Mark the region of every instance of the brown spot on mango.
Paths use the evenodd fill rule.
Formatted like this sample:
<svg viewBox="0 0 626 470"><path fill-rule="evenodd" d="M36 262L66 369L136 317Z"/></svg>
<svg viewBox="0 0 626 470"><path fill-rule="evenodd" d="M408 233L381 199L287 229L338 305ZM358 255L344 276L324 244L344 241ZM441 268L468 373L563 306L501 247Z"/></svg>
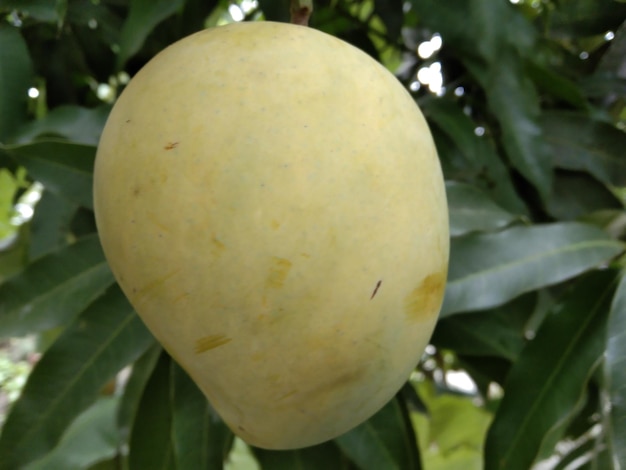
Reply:
<svg viewBox="0 0 626 470"><path fill-rule="evenodd" d="M215 334L202 337L196 340L196 342L194 350L196 354L202 353L226 344L233 339L221 334Z"/></svg>
<svg viewBox="0 0 626 470"><path fill-rule="evenodd" d="M432 314L435 310L439 309L443 296L446 278L444 273L439 272L430 274L424 278L416 288L412 290L410 294L405 299L405 312L408 317L412 319L418 319L425 315Z"/></svg>
<svg viewBox="0 0 626 470"><path fill-rule="evenodd" d="M289 260L282 258L276 257L272 257L272 264L270 267L266 282L267 287L275 289L278 289L282 287L285 281L292 266L292 264Z"/></svg>

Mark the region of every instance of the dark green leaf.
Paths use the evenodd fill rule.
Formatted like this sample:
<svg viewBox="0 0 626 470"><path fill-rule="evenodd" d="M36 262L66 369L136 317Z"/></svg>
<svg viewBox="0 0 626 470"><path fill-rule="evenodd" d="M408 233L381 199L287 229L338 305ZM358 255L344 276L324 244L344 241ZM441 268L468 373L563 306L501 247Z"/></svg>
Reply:
<svg viewBox="0 0 626 470"><path fill-rule="evenodd" d="M561 4L555 11L551 12L550 25L551 29L556 33L565 34L576 37L587 35L603 34L607 31L616 28L623 21L626 16L626 5L622 5L612 0L570 0Z"/></svg>
<svg viewBox="0 0 626 470"><path fill-rule="evenodd" d="M290 0L259 0L259 4L263 12L266 19L270 21L286 22L290 21Z"/></svg>
<svg viewBox="0 0 626 470"><path fill-rule="evenodd" d="M430 122L443 131L450 139L463 157L463 162L453 164L453 174L446 176L461 180L474 180L497 204L514 213L526 213L526 208L515 192L510 175L492 145L487 139L479 137L475 134L476 125L469 116L463 113L462 109L455 102L445 99L429 100L422 104L423 111ZM444 159L448 152L441 148L440 141L438 141L438 150Z"/></svg>
<svg viewBox="0 0 626 470"><path fill-rule="evenodd" d="M68 244L69 240L70 226L71 221L77 210L77 205L47 190L44 190L40 200L37 204L31 223L29 254L30 259L36 259L49 252L57 250Z"/></svg>
<svg viewBox="0 0 626 470"><path fill-rule="evenodd" d="M273 470L316 470L320 469L331 470L346 470L350 468L349 461L341 453L335 442L327 442L327 443L305 448L287 451L273 451L256 448L253 449L254 454L260 464L262 469Z"/></svg>
<svg viewBox="0 0 626 470"><path fill-rule="evenodd" d="M129 443L130 449L128 464L129 470L176 470L172 429L172 412L170 400L170 359L167 354L162 353L144 390L137 414L133 424Z"/></svg>
<svg viewBox="0 0 626 470"><path fill-rule="evenodd" d="M40 21L53 23L58 21L61 19L59 15L59 3L63 3L56 0L0 0L0 9L14 10L14 9L32 18Z"/></svg>
<svg viewBox="0 0 626 470"><path fill-rule="evenodd" d="M400 403L400 398L396 397L386 404L383 408L367 421L334 440L343 452L347 456L362 470L378 470L382 469L391 470L417 469L421 468L415 435L405 407Z"/></svg>
<svg viewBox="0 0 626 470"><path fill-rule="evenodd" d="M153 372L162 351L162 347L155 341L137 361L132 366L132 372L125 386L118 410L116 421L123 440L127 442L130 432L131 427L137 413L141 399L147 383Z"/></svg>
<svg viewBox="0 0 626 470"><path fill-rule="evenodd" d="M477 187L467 184L455 182L446 182L446 188L450 220L450 236L457 236L476 231L493 231L505 227L513 222L517 217L500 207L481 191Z"/></svg>
<svg viewBox="0 0 626 470"><path fill-rule="evenodd" d="M624 206L608 188L586 173L579 172L557 171L554 178L553 192L547 202L546 207L550 214L561 220L574 220L592 212L607 209L620 209Z"/></svg>
<svg viewBox="0 0 626 470"><path fill-rule="evenodd" d="M87 208L93 208L92 194L93 176L93 168L96 151L96 147L87 145L58 141L46 141L22 145L0 146L0 152L4 151L14 158L18 164L26 167L32 178L40 182L49 190Z"/></svg>
<svg viewBox="0 0 626 470"><path fill-rule="evenodd" d="M5 142L19 127L26 120L27 112L27 102L28 96L27 92L33 78L33 68L26 43L21 34L20 30L3 22L0 26L0 90L3 90L0 94L0 142Z"/></svg>
<svg viewBox="0 0 626 470"><path fill-rule="evenodd" d="M512 164L527 180L533 184L544 199L549 195L551 184L551 166L550 149L546 144L539 121L540 110L539 97L530 79L525 75L523 61L512 54L507 54L499 58L496 66L492 66L487 69L475 68L474 75L478 77L485 76L485 79L480 80L487 93L488 104L500 124L502 134L501 141Z"/></svg>
<svg viewBox="0 0 626 470"><path fill-rule="evenodd" d="M626 462L626 276L623 272L611 306L608 328L608 341L606 355L606 379L611 406L610 411L610 427L606 429L612 452L618 462Z"/></svg>
<svg viewBox="0 0 626 470"><path fill-rule="evenodd" d="M529 76L540 90L544 91L549 94L558 99L568 103L573 106L580 109L585 109L589 106L582 91L578 85L563 75L556 72L537 61L527 64L527 70Z"/></svg>
<svg viewBox="0 0 626 470"><path fill-rule="evenodd" d="M403 0L374 0L374 10L384 23L386 28L388 37L395 40L400 37L403 21Z"/></svg>
<svg viewBox="0 0 626 470"><path fill-rule="evenodd" d="M176 465L178 469L216 470L223 468L223 463L229 451L233 441L233 434L209 404L207 399L197 386L182 368L172 361L171 379L172 399L172 434Z"/></svg>
<svg viewBox="0 0 626 470"><path fill-rule="evenodd" d="M626 147L626 134L607 123L594 120L585 115L569 112L551 112L544 114L542 122L545 138L552 148L556 166L572 170L583 170L587 171L604 183L620 186L626 186L626 159L623 152Z"/></svg>
<svg viewBox="0 0 626 470"><path fill-rule="evenodd" d="M46 454L56 445L69 424L95 401L101 389L118 371L141 355L154 340L127 301L120 289L115 285L108 290L106 294L95 302L69 326L38 362L30 375L20 398L13 406L4 425L0 441L0 469L13 470Z"/></svg>
<svg viewBox="0 0 626 470"><path fill-rule="evenodd" d="M131 0L129 14L122 28L120 36L119 52L117 60L117 68L121 70L127 60L140 50L149 34L151 33L155 26L182 8L183 0Z"/></svg>
<svg viewBox="0 0 626 470"><path fill-rule="evenodd" d="M25 270L9 279L0 286L0 337L19 336L30 333L35 333L65 324L82 311L114 283L114 278L105 260L98 237L90 236L50 254L29 265Z"/></svg>
<svg viewBox="0 0 626 470"><path fill-rule="evenodd" d="M569 418L583 396L587 382L592 371L602 357L605 345L606 325L611 298L615 287L615 271L602 271L591 274L580 280L546 318L534 338L522 352L518 360L513 366L506 381L506 392L488 434L485 450L485 469L526 470L530 468L538 453L545 437L554 426Z"/></svg>
<svg viewBox="0 0 626 470"><path fill-rule="evenodd" d="M120 436L115 424L115 411L120 399L113 397L103 397L79 416L75 420L68 429L57 446L45 457L26 466L24 470L48 470L52 469L75 470L82 470L95 463L115 456L120 445Z"/></svg>
<svg viewBox="0 0 626 470"><path fill-rule="evenodd" d="M489 234L476 234L458 238L452 240L447 290L441 315L443 317L454 313L488 308L500 305L526 292L563 281L600 265L624 250L623 244L610 238L604 231L593 226L572 222L522 227L514 227L499 233Z"/></svg>
<svg viewBox="0 0 626 470"><path fill-rule="evenodd" d="M27 125L22 127L17 135L13 138L13 142L22 144L29 143L34 140L49 137L61 137L75 143L96 146L110 110L110 106L100 106L93 109L70 105L64 105L54 109L41 119L31 122Z"/></svg>
<svg viewBox="0 0 626 470"><path fill-rule="evenodd" d="M458 354L474 356L487 356L500 357L515 361L525 343L524 335L526 322L532 313L536 303L536 295L530 293L496 309L467 314L462 316L455 315L445 318L438 322L431 341L437 347L454 350Z"/></svg>

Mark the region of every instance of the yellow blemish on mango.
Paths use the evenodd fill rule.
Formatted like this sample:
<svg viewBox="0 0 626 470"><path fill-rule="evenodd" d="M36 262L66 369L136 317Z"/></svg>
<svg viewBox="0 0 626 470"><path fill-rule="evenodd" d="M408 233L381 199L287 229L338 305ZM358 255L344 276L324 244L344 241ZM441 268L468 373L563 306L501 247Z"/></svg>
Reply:
<svg viewBox="0 0 626 470"><path fill-rule="evenodd" d="M210 335L197 339L194 350L196 354L202 353L226 344L233 339L221 334L216 335Z"/></svg>
<svg viewBox="0 0 626 470"><path fill-rule="evenodd" d="M420 283L405 299L405 314L412 319L418 319L422 317L429 317L433 312L439 308L443 297L443 293L445 286L445 275L441 272L431 274L425 277Z"/></svg>
<svg viewBox="0 0 626 470"><path fill-rule="evenodd" d="M174 298L173 298L172 302L177 303L183 300L189 296L190 295L188 292L184 292Z"/></svg>
<svg viewBox="0 0 626 470"><path fill-rule="evenodd" d="M299 392L297 391L299 390L296 389L292 390L279 397L278 396L278 400L283 400L289 398Z"/></svg>
<svg viewBox="0 0 626 470"><path fill-rule="evenodd" d="M211 239L212 246L213 248L213 252L216 256L220 254L225 250L226 247L221 241L220 242L214 234Z"/></svg>
<svg viewBox="0 0 626 470"><path fill-rule="evenodd" d="M168 226L164 224L159 221L154 213L148 211L147 216L151 223L153 224L160 229L161 232L169 232L170 230Z"/></svg>
<svg viewBox="0 0 626 470"><path fill-rule="evenodd" d="M281 224L276 220L272 220L270 224L271 224L272 229L276 230L281 227L280 226Z"/></svg>
<svg viewBox="0 0 626 470"><path fill-rule="evenodd" d="M278 289L282 287L285 281L292 266L292 264L289 260L282 258L276 257L272 257L272 264L270 267L266 282L267 287L271 288Z"/></svg>
<svg viewBox="0 0 626 470"><path fill-rule="evenodd" d="M161 286L170 279L179 273L182 269L177 269L165 275L149 282L139 289L133 289L132 293L138 298L142 297Z"/></svg>

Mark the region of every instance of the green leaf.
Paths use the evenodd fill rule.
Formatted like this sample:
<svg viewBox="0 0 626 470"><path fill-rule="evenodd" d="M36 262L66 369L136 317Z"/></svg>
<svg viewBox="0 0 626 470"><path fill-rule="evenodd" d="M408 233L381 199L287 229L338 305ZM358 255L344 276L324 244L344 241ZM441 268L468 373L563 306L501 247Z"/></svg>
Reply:
<svg viewBox="0 0 626 470"><path fill-rule="evenodd" d="M70 201L47 190L44 190L34 212L31 222L29 256L32 259L37 259L43 255L60 249L69 243L70 226L72 219L76 213L78 206Z"/></svg>
<svg viewBox="0 0 626 470"><path fill-rule="evenodd" d="M342 455L339 449L335 443L331 441L318 445L300 449L285 451L273 451L257 448L253 448L253 452L259 463L262 469L273 470L316 470L320 469L331 470L346 470L350 468L350 464L346 457Z"/></svg>
<svg viewBox="0 0 626 470"><path fill-rule="evenodd" d="M71 105L63 105L52 110L39 120L33 121L22 127L14 137L12 142L22 144L29 143L34 140L49 137L60 137L75 143L96 146L110 110L108 105L101 106L94 108L87 108Z"/></svg>
<svg viewBox="0 0 626 470"><path fill-rule="evenodd" d="M172 435L177 469L217 470L222 468L233 441L233 434L212 408L207 399L197 386L182 368L172 361L171 379L172 411Z"/></svg>
<svg viewBox="0 0 626 470"><path fill-rule="evenodd" d="M271 21L286 22L290 21L290 0L259 0L259 4L266 20Z"/></svg>
<svg viewBox="0 0 626 470"><path fill-rule="evenodd" d="M162 353L144 390L137 414L133 423L129 446L128 470L176 470L172 429L172 412L170 400L170 358L166 353Z"/></svg>
<svg viewBox="0 0 626 470"><path fill-rule="evenodd" d="M182 8L183 0L131 0L129 14L122 28L120 36L119 53L117 59L117 68L122 69L127 60L140 50L148 36L158 24Z"/></svg>
<svg viewBox="0 0 626 470"><path fill-rule="evenodd" d="M554 178L553 191L546 204L546 208L550 214L561 220L572 220L577 219L592 212L608 209L622 209L623 206L618 198L604 185L586 173L580 172L556 171Z"/></svg>
<svg viewBox="0 0 626 470"><path fill-rule="evenodd" d="M33 78L33 68L26 42L18 28L10 26L3 21L0 25L0 88L2 92L0 96L0 142L5 142L19 127L27 118L27 104L28 96L27 92Z"/></svg>
<svg viewBox="0 0 626 470"><path fill-rule="evenodd" d="M92 192L93 180L93 168L96 151L96 146L78 144L61 141L46 141L28 144L0 146L0 153L4 151L16 160L18 164L25 167L32 178L40 182L49 190L75 203L93 210Z"/></svg>
<svg viewBox="0 0 626 470"><path fill-rule="evenodd" d="M623 155L626 147L626 133L605 122L597 121L583 114L553 111L544 114L542 122L544 136L552 148L556 166L571 170L582 170L587 171L604 183L619 186L626 186L626 160Z"/></svg>
<svg viewBox="0 0 626 470"><path fill-rule="evenodd" d="M417 444L412 425L407 413L406 407L400 402L400 398L396 396L378 412L368 420L350 431L335 439L336 443L347 457L351 459L361 470L390 470L419 469L421 466Z"/></svg>
<svg viewBox="0 0 626 470"><path fill-rule="evenodd" d="M494 231L505 227L515 221L517 217L500 207L477 187L467 184L455 182L446 182L446 188L450 221L450 236L456 236L463 235L475 231Z"/></svg>
<svg viewBox="0 0 626 470"><path fill-rule="evenodd" d="M512 164L527 180L533 184L544 199L550 194L552 168L550 148L546 145L539 119L540 114L539 97L532 82L524 73L524 65L521 59L513 54L504 54L486 69L474 68L473 73L481 82L486 92L489 106L499 122L502 134L501 142Z"/></svg>
<svg viewBox="0 0 626 470"><path fill-rule="evenodd" d="M512 180L506 168L492 145L487 139L479 137L475 134L476 125L453 100L442 99L430 100L421 105L425 115L433 126L433 124L449 137L463 157L463 161L458 163L452 163L452 173L446 176L461 180L472 180L499 205L514 213L522 213L527 212L524 204L515 192ZM437 142L439 152L444 158L448 153L441 146L440 138Z"/></svg>
<svg viewBox="0 0 626 470"><path fill-rule="evenodd" d="M613 455L618 462L626 462L626 273L622 273L620 281L612 303L608 326L608 338L605 367L606 381L611 404L609 421L610 427L606 430Z"/></svg>
<svg viewBox="0 0 626 470"><path fill-rule="evenodd" d="M123 440L127 442L133 422L137 413L141 399L147 383L151 376L157 363L162 351L162 347L155 340L152 345L133 363L131 375L126 383L117 413L116 422Z"/></svg>
<svg viewBox="0 0 626 470"><path fill-rule="evenodd" d="M431 341L436 347L453 350L458 354L476 356L484 356L501 357L512 361L516 360L525 343L524 335L526 323L536 304L536 295L532 293L520 297L496 309L447 317L438 322Z"/></svg>
<svg viewBox="0 0 626 470"><path fill-rule="evenodd" d="M24 271L10 278L0 286L0 337L21 336L26 334L39 332L66 324L106 291L114 282L113 276L106 262L97 236L89 236L31 263Z"/></svg>
<svg viewBox="0 0 626 470"><path fill-rule="evenodd" d="M475 234L464 237L452 239L448 283L441 316L499 306L523 293L564 281L600 265L624 250L624 244L611 238L599 228L581 223L569 222L523 227L514 227L499 233L489 234Z"/></svg>
<svg viewBox="0 0 626 470"><path fill-rule="evenodd" d="M559 5L550 15L550 27L554 33L567 34L576 37L588 35L602 34L619 26L626 16L626 5L622 5L612 0L570 0Z"/></svg>
<svg viewBox="0 0 626 470"><path fill-rule="evenodd" d="M103 397L78 417L67 430L58 445L45 457L26 466L24 470L47 470L52 469L75 470L81 470L98 462L114 457L120 445L120 436L115 425L115 411L119 402L118 397Z"/></svg>
<svg viewBox="0 0 626 470"><path fill-rule="evenodd" d="M478 470L482 468L482 449L486 433L491 420L491 415L482 408L475 404L472 397L440 392L436 390L436 385L430 381L417 382L418 392L427 404L429 411L429 415L417 414L411 415L420 436L420 448L425 469L432 470Z"/></svg>
<svg viewBox="0 0 626 470"><path fill-rule="evenodd" d="M394 40L400 37L403 23L403 4L402 0L374 0L374 12L380 17L386 28L388 37Z"/></svg>
<svg viewBox="0 0 626 470"><path fill-rule="evenodd" d="M13 470L44 455L54 447L70 423L95 401L101 389L118 371L141 355L154 342L153 338L134 311L118 287L114 285L71 324L41 358L30 375L20 398L14 404L5 422L0 440L0 469Z"/></svg>
<svg viewBox="0 0 626 470"><path fill-rule="evenodd" d="M588 104L584 94L578 85L563 75L556 72L547 66L536 60L527 64L526 69L528 75L533 81L539 89L549 94L558 99L566 102L575 107L583 110L588 108Z"/></svg>
<svg viewBox="0 0 626 470"><path fill-rule="evenodd" d="M58 0L0 0L0 9L12 10L14 9L29 17L30 17L39 21L52 23L60 21L59 3L63 3Z"/></svg>
<svg viewBox="0 0 626 470"><path fill-rule="evenodd" d="M569 418L583 397L586 385L592 371L602 357L606 339L606 325L611 298L615 287L615 272L606 270L593 273L578 281L551 311L537 332L534 340L530 341L509 373L505 386L506 391L488 434L485 450L485 469L526 470L531 467L540 449L545 436L559 423Z"/></svg>

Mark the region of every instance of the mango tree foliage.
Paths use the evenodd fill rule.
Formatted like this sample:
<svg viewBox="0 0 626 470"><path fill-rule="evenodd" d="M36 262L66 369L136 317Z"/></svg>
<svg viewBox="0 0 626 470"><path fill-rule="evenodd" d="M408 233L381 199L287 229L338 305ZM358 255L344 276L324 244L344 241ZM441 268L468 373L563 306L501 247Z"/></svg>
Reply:
<svg viewBox="0 0 626 470"><path fill-rule="evenodd" d="M401 391L371 419L336 439L314 447L282 452L251 448L233 436L180 366L157 345L119 290L103 258L94 222L91 193L93 160L100 133L113 102L129 80L151 57L174 41L201 29L236 21L288 21L288 1L173 0L0 1L0 338L36 337L36 362L17 400L1 412L0 469L37 468L99 469L321 469L525 469L550 458L551 468L626 469L625 283L626 257L626 2L614 0L517 1L497 0L316 0L310 26L341 38L364 50L396 74L422 109L434 135L445 177L450 215L452 251L446 299L432 343Z"/></svg>

